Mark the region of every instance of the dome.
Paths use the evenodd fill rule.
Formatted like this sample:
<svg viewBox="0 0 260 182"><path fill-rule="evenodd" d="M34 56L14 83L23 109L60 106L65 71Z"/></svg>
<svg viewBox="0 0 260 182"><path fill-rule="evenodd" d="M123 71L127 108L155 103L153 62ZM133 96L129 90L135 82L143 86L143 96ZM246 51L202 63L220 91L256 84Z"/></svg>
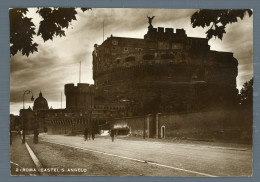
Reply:
<svg viewBox="0 0 260 182"><path fill-rule="evenodd" d="M39 94L39 97L35 99L34 104L33 110L47 110L49 109L47 100L43 97L41 91Z"/></svg>

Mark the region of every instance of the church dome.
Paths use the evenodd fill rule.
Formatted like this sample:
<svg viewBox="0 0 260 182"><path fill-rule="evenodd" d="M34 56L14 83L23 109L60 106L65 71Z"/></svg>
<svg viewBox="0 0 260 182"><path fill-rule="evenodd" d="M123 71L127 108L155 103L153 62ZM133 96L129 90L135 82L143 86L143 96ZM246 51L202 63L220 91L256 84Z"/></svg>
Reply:
<svg viewBox="0 0 260 182"><path fill-rule="evenodd" d="M35 99L34 104L33 110L47 110L49 109L47 100L43 97L41 91L39 94L39 97Z"/></svg>

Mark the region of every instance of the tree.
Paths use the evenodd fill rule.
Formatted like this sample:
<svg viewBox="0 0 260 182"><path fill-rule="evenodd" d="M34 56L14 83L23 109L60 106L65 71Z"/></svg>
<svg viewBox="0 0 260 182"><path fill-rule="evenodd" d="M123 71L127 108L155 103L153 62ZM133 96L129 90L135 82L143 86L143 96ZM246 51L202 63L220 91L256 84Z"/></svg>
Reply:
<svg viewBox="0 0 260 182"><path fill-rule="evenodd" d="M28 56L37 50L38 44L33 40L33 36L36 35L34 23L32 22L32 18L28 18L26 15L29 10L26 8L13 8L15 9L10 9L9 13L10 23L10 54L13 55L17 54L18 51L21 51L23 55ZM77 12L75 8L38 8L36 13L40 15L42 19L39 24L39 29L37 35L42 37L44 41L53 40L53 36L61 36L59 37L65 36L65 28L68 28L72 20L76 20L76 16ZM90 10L90 8L81 8L82 11Z"/></svg>
<svg viewBox="0 0 260 182"><path fill-rule="evenodd" d="M240 102L241 106L250 107L254 106L253 105L253 77L251 80L244 83L239 95Z"/></svg>
<svg viewBox="0 0 260 182"><path fill-rule="evenodd" d="M207 39L211 39L214 35L215 39L217 37L222 40L224 32L225 33L226 33L225 29L227 24L231 24L237 22L240 18L242 21L244 17L247 13L251 18L253 12L249 9L244 9L236 10L231 9L227 10L200 10L194 13L191 17L191 23L193 28L197 27L201 27L205 28L206 27L211 27L207 30L206 35L207 33Z"/></svg>

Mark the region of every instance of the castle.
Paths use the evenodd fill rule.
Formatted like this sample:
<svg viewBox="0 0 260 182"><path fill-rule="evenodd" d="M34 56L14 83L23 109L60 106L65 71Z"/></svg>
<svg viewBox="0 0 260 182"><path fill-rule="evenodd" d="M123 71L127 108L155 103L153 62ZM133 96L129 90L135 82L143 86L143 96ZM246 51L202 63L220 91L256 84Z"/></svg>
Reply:
<svg viewBox="0 0 260 182"><path fill-rule="evenodd" d="M148 32L144 35L144 39L118 37L110 36L100 45L95 44L93 54L93 73L94 85L83 83L65 85L66 105L66 109L40 109L41 106L34 106L39 123L53 133L67 133L70 131L82 131L86 126L98 133L101 129L112 127L111 124L115 118L120 118L142 116L149 114L165 113L198 112L211 108L222 108L235 106L238 92L236 88L236 82L238 61L233 57L233 53L225 52L211 51L206 38L200 38L188 37L184 29L162 28L163 27L153 28L150 17L149 22ZM150 133L155 133L155 123L151 122L150 127ZM149 115L145 120L149 123L152 120ZM42 93L38 96L42 98Z"/></svg>
<svg viewBox="0 0 260 182"><path fill-rule="evenodd" d="M144 35L144 39L127 38L110 36L100 45L95 44L93 54L93 77L95 84L95 95L104 99L107 103L115 102L121 99L127 100L131 106L130 110L133 115L138 115L161 112L165 112L196 111L211 107L223 107L235 104L238 92L236 88L236 82L238 61L233 57L233 53L212 51L206 38L201 38L187 37L184 29L176 29L176 33L173 28L154 28L149 21L148 33Z"/></svg>

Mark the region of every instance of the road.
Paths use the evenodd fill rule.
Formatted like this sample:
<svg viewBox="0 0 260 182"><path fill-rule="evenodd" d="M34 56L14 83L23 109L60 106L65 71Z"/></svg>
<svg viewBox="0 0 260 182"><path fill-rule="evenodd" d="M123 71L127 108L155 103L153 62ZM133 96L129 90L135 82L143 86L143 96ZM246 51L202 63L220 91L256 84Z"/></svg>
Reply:
<svg viewBox="0 0 260 182"><path fill-rule="evenodd" d="M68 151L73 149L70 154L66 154L62 160L66 160L70 166L69 160L77 160L82 161L79 166L86 166L91 169L95 164L95 160L91 161L91 159L84 161L89 165L84 165L84 163L82 155L91 156L96 159L96 171L94 170L87 175L114 175L118 176L131 175L137 176L141 175L156 176L192 176L211 177L234 176L251 176L252 170L252 150L250 147L244 148L237 148L216 146L201 144L185 144L170 142L149 141L141 140L126 140L123 138L116 138L113 143L109 137L99 137L94 140L84 141L83 137L77 136L47 135L40 135L39 144L50 148L48 150L51 154L43 153L44 149L37 149L38 145L33 145L32 148L36 153L40 160L45 160L44 166L52 167L49 160L42 156L54 155L61 156L62 151ZM110 165L111 172L109 169L102 167L102 164ZM133 170L130 172L123 171L129 169ZM58 149L54 147L60 147ZM103 159L99 161L98 159Z"/></svg>

